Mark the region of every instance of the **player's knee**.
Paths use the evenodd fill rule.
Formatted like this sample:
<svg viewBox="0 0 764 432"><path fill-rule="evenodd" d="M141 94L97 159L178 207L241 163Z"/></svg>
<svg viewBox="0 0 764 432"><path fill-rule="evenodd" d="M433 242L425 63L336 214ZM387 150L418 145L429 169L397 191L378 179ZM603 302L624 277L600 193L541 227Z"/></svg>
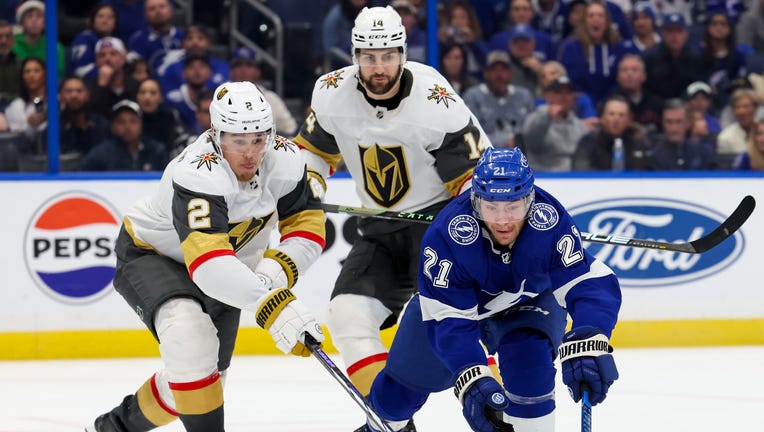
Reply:
<svg viewBox="0 0 764 432"><path fill-rule="evenodd" d="M383 418L387 420L397 421L408 420L416 413L427 400L429 393L417 391L404 385L388 374L384 370L375 378L371 393L368 397L371 403Z"/></svg>
<svg viewBox="0 0 764 432"><path fill-rule="evenodd" d="M555 408L554 391L556 370L554 366L552 354L552 344L544 334L531 330L522 330L508 335L502 340L499 351L500 369L510 404L507 411L510 415L522 418L535 418L544 416L552 412Z"/></svg>
<svg viewBox="0 0 764 432"><path fill-rule="evenodd" d="M177 382L188 382L198 380L208 376L216 370L217 366L219 343L216 329L210 318L196 301L187 298L169 300L159 308L156 318L156 327L160 342L160 352L166 367L170 381Z"/></svg>
<svg viewBox="0 0 764 432"><path fill-rule="evenodd" d="M378 337L380 325L392 313L379 300L372 297L350 294L342 294L335 297L330 301L327 313L327 325L334 340L371 337Z"/></svg>

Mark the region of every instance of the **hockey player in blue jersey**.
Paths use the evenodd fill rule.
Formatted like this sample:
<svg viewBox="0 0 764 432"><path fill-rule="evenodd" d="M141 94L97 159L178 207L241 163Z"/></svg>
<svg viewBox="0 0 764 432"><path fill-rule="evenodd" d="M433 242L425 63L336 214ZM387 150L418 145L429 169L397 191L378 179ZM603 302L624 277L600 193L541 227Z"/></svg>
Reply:
<svg viewBox="0 0 764 432"><path fill-rule="evenodd" d="M442 210L422 238L418 293L406 307L385 366L374 382L368 400L396 431L422 407L430 393L453 387L469 426L475 431L554 432L554 391L556 370L553 363L559 352L563 379L575 401L581 400L583 388L588 388L592 405L602 402L618 374L608 340L616 323L621 301L620 285L611 269L588 253L582 246L579 232L571 216L553 196L535 185L533 172L520 149L490 148L485 151L474 170L471 190L461 194ZM503 387L489 371L483 346L492 354L497 354ZM572 330L565 333L567 311L572 319Z"/></svg>

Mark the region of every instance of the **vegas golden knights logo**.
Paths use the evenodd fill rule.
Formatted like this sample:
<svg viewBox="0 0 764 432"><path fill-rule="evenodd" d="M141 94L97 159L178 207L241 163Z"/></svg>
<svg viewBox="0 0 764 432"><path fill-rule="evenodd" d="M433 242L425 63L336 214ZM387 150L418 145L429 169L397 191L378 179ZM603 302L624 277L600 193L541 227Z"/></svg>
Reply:
<svg viewBox="0 0 764 432"><path fill-rule="evenodd" d="M237 252L261 231L266 225L273 213L260 218L251 218L241 222L229 222L229 241L235 252Z"/></svg>
<svg viewBox="0 0 764 432"><path fill-rule="evenodd" d="M372 146L366 148L359 146L359 152L364 174L364 187L366 192L375 202L384 207L392 207L404 197L410 188L410 181L402 146L388 147L380 147L377 143Z"/></svg>

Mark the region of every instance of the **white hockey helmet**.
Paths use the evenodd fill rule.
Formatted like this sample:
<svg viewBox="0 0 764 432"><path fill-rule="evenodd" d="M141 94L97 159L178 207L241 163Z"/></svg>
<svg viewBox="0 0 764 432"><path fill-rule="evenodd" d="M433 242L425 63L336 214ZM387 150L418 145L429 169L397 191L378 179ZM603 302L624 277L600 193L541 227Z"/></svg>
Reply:
<svg viewBox="0 0 764 432"><path fill-rule="evenodd" d="M275 126L271 107L257 87L251 82L226 82L216 88L210 107L211 124L216 144L220 144L220 137L222 132L237 133L252 133L269 132L266 145L272 145L275 140Z"/></svg>
<svg viewBox="0 0 764 432"><path fill-rule="evenodd" d="M385 7L364 7L355 19L354 26L352 30L352 53L354 60L357 50L364 49L400 48L403 55L403 62L405 62L406 48L406 30L402 23L401 16L389 5Z"/></svg>

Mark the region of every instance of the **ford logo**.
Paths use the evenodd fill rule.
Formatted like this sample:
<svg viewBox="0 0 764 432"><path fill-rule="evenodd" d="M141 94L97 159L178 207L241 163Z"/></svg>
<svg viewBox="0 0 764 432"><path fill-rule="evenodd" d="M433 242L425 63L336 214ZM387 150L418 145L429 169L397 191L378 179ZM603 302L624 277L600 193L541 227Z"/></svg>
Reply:
<svg viewBox="0 0 764 432"><path fill-rule="evenodd" d="M625 198L612 200L603 200L572 207L568 210L581 230L594 234L604 234L669 242L685 242L697 239L709 233L725 220L725 216L717 211L695 204L682 201L656 198ZM657 287L687 283L716 273L729 266L739 258L745 246L744 235L739 231L713 249L701 254L690 254L661 250L643 249L605 244L587 243L587 250L614 270L623 287Z"/></svg>

